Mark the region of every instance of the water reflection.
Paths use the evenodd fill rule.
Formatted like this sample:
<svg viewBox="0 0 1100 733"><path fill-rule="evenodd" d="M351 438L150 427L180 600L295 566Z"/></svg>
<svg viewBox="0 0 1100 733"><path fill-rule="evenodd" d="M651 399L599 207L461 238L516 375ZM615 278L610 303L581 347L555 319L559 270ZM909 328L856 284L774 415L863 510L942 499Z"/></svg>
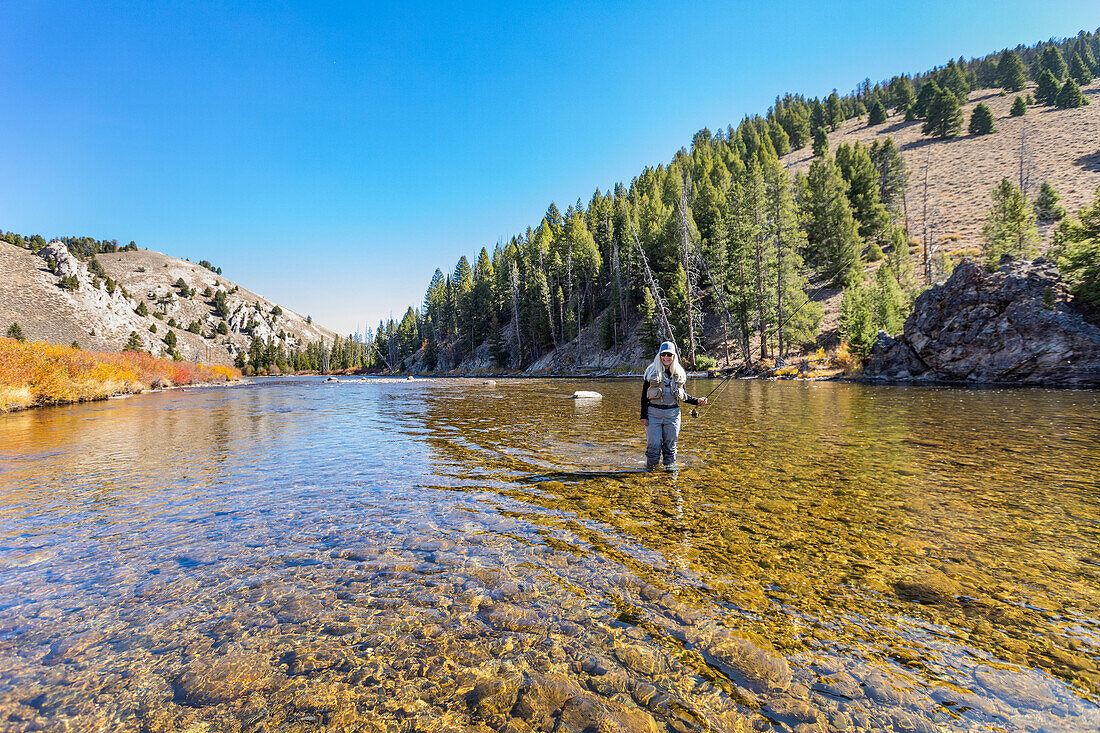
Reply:
<svg viewBox="0 0 1100 733"><path fill-rule="evenodd" d="M731 383L699 419L684 418L680 472L645 472L634 382L500 381L324 383L302 379L163 395L3 416L0 432L0 729L259 730L848 730L1082 730L1100 728L1098 429L1095 392L983 392L830 384ZM597 389L602 401L564 400L576 389Z"/></svg>

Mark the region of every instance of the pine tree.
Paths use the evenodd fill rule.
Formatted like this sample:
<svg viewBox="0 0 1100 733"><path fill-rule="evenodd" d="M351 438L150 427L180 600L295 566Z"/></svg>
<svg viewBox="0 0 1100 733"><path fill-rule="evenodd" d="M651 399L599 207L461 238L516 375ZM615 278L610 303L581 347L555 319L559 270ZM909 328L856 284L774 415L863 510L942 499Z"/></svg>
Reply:
<svg viewBox="0 0 1100 733"><path fill-rule="evenodd" d="M492 264L487 249L482 247L473 271L473 285L469 300L472 339L475 346L488 338L492 316L497 312L496 297L494 290L495 278Z"/></svg>
<svg viewBox="0 0 1100 733"><path fill-rule="evenodd" d="M868 126L873 126L882 124L886 121L887 117L886 109L881 101L876 99L870 108L868 115Z"/></svg>
<svg viewBox="0 0 1100 733"><path fill-rule="evenodd" d="M992 269L996 267L1002 255L1010 254L1016 257L1031 257L1035 255L1040 240L1036 226L1034 211L1021 190L1010 182L1007 178L1003 178L1000 184L995 187L991 195L993 203L987 213L986 222L982 230L984 239L983 252L986 267Z"/></svg>
<svg viewBox="0 0 1100 733"><path fill-rule="evenodd" d="M890 250L886 258L885 267L889 267L893 273L895 279L904 292L909 293L914 290L914 269L909 250L909 242L905 230L900 227L893 227L889 236Z"/></svg>
<svg viewBox="0 0 1100 733"><path fill-rule="evenodd" d="M779 124L777 120L771 119L768 125L768 134L777 155L781 157L787 154L791 149L791 145L790 138L783 126Z"/></svg>
<svg viewBox="0 0 1100 733"><path fill-rule="evenodd" d="M982 103L978 103L972 112L968 130L971 135L982 135L991 133L995 131L994 120L993 115L989 107Z"/></svg>
<svg viewBox="0 0 1100 733"><path fill-rule="evenodd" d="M898 76L893 78L889 85L889 93L891 104L897 113L904 114L914 102L916 97L912 84L909 78L905 76Z"/></svg>
<svg viewBox="0 0 1100 733"><path fill-rule="evenodd" d="M852 214L846 193L847 185L833 160L828 158L816 158L811 165L806 180L806 190L802 196L802 211L807 238L807 260L820 276L835 284L847 284L857 280L862 270L860 255L862 247L857 224Z"/></svg>
<svg viewBox="0 0 1100 733"><path fill-rule="evenodd" d="M827 98L825 107L827 123L831 131L837 131L843 123L844 117L839 97L835 89Z"/></svg>
<svg viewBox="0 0 1100 733"><path fill-rule="evenodd" d="M141 300L135 310L135 313L142 317L147 316L149 312L144 300Z"/></svg>
<svg viewBox="0 0 1100 733"><path fill-rule="evenodd" d="M906 186L909 174L906 168L903 157L891 137L880 140L875 140L870 147L869 153L878 178L880 200L885 207L892 221L896 223L904 219Z"/></svg>
<svg viewBox="0 0 1100 733"><path fill-rule="evenodd" d="M963 117L958 101L953 93L949 90L941 90L931 101L926 111L926 120L922 128L922 133L941 138L956 137L961 129Z"/></svg>
<svg viewBox="0 0 1100 733"><path fill-rule="evenodd" d="M814 157L821 157L827 155L829 148L827 132L824 127L819 127L814 131L813 142L813 153Z"/></svg>
<svg viewBox="0 0 1100 733"><path fill-rule="evenodd" d="M1038 220L1045 222L1056 221L1065 217L1066 213L1065 209L1058 204L1060 196L1059 195L1049 181L1045 180L1041 184L1038 196L1034 203L1034 209Z"/></svg>
<svg viewBox="0 0 1100 733"><path fill-rule="evenodd" d="M870 290L871 322L876 334L880 329L891 335L895 335L900 332L909 308L908 299L895 277L891 267L879 267L872 280Z"/></svg>
<svg viewBox="0 0 1100 733"><path fill-rule="evenodd" d="M889 223L889 217L881 200L877 173L868 150L857 141L854 145L843 144L838 147L835 160L838 168L848 185L847 194L852 213L859 225L859 235L864 239L874 239L881 236Z"/></svg>
<svg viewBox="0 0 1100 733"><path fill-rule="evenodd" d="M1016 96L1010 111L1010 116L1024 116L1027 110L1027 106L1023 98L1019 96Z"/></svg>
<svg viewBox="0 0 1100 733"><path fill-rule="evenodd" d="M1070 63L1069 70L1069 77L1080 85L1087 85L1092 81L1093 75L1089 67L1084 60L1079 54L1074 54Z"/></svg>
<svg viewBox="0 0 1100 733"><path fill-rule="evenodd" d="M838 330L842 339L848 343L850 351L865 359L870 354L876 335L872 325L871 307L868 301L866 288L860 282L854 282L845 287L841 303Z"/></svg>
<svg viewBox="0 0 1100 733"><path fill-rule="evenodd" d="M1067 79L1058 93L1055 102L1057 107L1063 109L1080 107L1089 104L1088 100L1083 94L1077 84L1073 79Z"/></svg>
<svg viewBox="0 0 1100 733"><path fill-rule="evenodd" d="M806 248L806 236L798 220L798 211L793 198L790 178L777 158L764 161L763 175L766 217L774 251L775 275L772 287L775 291L775 307L774 320L778 324L774 338L778 355L782 356L794 345L801 344L811 339L816 334L823 316L822 304L808 302L806 291L808 284L800 252Z"/></svg>
<svg viewBox="0 0 1100 733"><path fill-rule="evenodd" d="M992 56L986 56L980 63L975 71L973 82L970 87L973 89L988 89L998 86L998 65Z"/></svg>
<svg viewBox="0 0 1100 733"><path fill-rule="evenodd" d="M916 118L923 118L927 116L929 108L934 100L942 91L934 79L930 79L922 85L913 106L912 111Z"/></svg>
<svg viewBox="0 0 1100 733"><path fill-rule="evenodd" d="M1092 204L1081 208L1075 219L1068 219L1059 224L1054 237L1054 253L1060 270L1071 288L1075 301L1094 323L1100 323L1100 187L1095 192Z"/></svg>
<svg viewBox="0 0 1100 733"><path fill-rule="evenodd" d="M960 103L966 103L970 89L965 74L956 62L951 60L945 68L938 74L938 83L941 89L950 90L955 96Z"/></svg>
<svg viewBox="0 0 1100 733"><path fill-rule="evenodd" d="M491 355L495 365L499 368L503 368L507 366L510 358L507 342L498 314L494 311L491 318L490 325L490 331L488 339L490 356Z"/></svg>
<svg viewBox="0 0 1100 733"><path fill-rule="evenodd" d="M7 338L13 339L19 342L25 342L26 338L23 331L18 323L12 323L7 330L5 334Z"/></svg>
<svg viewBox="0 0 1100 733"><path fill-rule="evenodd" d="M1050 44L1045 47L1037 59L1034 72L1036 80L1040 77L1044 71L1050 71L1059 83L1064 82L1068 75L1068 66L1061 52L1057 46Z"/></svg>
<svg viewBox="0 0 1100 733"><path fill-rule="evenodd" d="M1060 84L1054 74L1050 70L1045 70L1040 77L1038 81L1038 86L1035 93L1036 100L1041 104L1050 105L1054 105L1061 88Z"/></svg>
<svg viewBox="0 0 1100 733"><path fill-rule="evenodd" d="M1097 60L1088 41L1087 36L1083 33L1079 35L1077 40L1072 47L1070 54L1071 56L1080 56L1088 70L1093 74L1098 70Z"/></svg>
<svg viewBox="0 0 1100 733"><path fill-rule="evenodd" d="M848 342L850 350L864 358L869 356L879 331L895 334L900 331L909 307L908 298L899 285L890 266L882 266L877 269L869 282L852 284L845 289L841 305L839 329L842 339Z"/></svg>
<svg viewBox="0 0 1100 733"><path fill-rule="evenodd" d="M451 280L452 284L452 304L457 334L461 340L460 352L464 354L473 349L473 341L472 316L470 298L473 287L473 273L467 258L463 254L457 263Z"/></svg>
<svg viewBox="0 0 1100 733"><path fill-rule="evenodd" d="M130 351L139 352L143 351L143 344L140 337L136 331L131 331L127 342L123 348L123 351Z"/></svg>
<svg viewBox="0 0 1100 733"><path fill-rule="evenodd" d="M1027 79L1023 64L1016 52L1009 50L1004 50L1001 55L997 69L997 81L1001 87L1009 91L1021 91L1026 87Z"/></svg>

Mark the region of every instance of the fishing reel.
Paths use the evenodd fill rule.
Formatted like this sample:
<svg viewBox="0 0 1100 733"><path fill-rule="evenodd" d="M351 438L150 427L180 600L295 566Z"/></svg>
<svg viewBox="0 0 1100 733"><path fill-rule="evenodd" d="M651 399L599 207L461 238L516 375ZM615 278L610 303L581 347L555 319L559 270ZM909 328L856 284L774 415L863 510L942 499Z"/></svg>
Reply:
<svg viewBox="0 0 1100 733"><path fill-rule="evenodd" d="M691 417L696 419L699 415L699 414L697 409L693 407L690 412Z"/></svg>

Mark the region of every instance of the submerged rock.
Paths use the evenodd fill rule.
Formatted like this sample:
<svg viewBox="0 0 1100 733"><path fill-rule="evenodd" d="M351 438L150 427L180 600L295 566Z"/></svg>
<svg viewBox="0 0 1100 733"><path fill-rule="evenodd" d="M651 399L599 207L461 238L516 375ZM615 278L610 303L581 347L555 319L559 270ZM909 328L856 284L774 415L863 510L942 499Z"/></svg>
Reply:
<svg viewBox="0 0 1100 733"><path fill-rule="evenodd" d="M572 398L579 400L602 400L602 394L594 391L578 390L573 393Z"/></svg>
<svg viewBox="0 0 1100 733"><path fill-rule="evenodd" d="M1100 328L1085 321L1084 316L1070 306L1067 292L1054 263L1041 257L1030 263L1005 256L996 272L989 273L977 263L963 260L945 283L934 287L919 296L901 334L895 339L881 331L864 374L871 379L1029 385L1100 386Z"/></svg>
<svg viewBox="0 0 1100 733"><path fill-rule="evenodd" d="M199 658L188 664L176 681L177 696L184 702L194 705L214 705L245 697L256 691L270 688L276 680L277 673L265 654L236 649L222 656Z"/></svg>

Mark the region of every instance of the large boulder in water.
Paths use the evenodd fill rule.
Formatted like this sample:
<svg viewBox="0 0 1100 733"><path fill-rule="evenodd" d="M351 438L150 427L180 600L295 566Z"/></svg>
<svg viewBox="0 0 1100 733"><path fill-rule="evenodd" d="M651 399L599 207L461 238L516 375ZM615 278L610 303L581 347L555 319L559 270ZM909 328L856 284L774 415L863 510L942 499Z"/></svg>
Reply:
<svg viewBox="0 0 1100 733"><path fill-rule="evenodd" d="M1005 256L996 272L988 272L979 264L963 260L946 282L928 290L918 297L901 335L896 338L880 333L864 373L870 379L1084 387L1100 385L1100 328L1089 323L1070 304L1067 290L1053 262L1042 258L1029 262Z"/></svg>

